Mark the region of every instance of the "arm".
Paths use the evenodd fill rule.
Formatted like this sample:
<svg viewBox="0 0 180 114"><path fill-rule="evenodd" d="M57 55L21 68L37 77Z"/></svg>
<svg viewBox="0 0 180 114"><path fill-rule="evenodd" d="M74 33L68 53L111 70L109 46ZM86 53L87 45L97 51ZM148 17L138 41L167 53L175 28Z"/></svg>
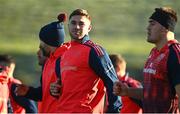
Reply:
<svg viewBox="0 0 180 114"><path fill-rule="evenodd" d="M12 97L16 103L24 108L25 108L27 114L28 113L37 113L37 110L35 102L22 96L16 96L14 92L14 91L16 87L16 85L14 84L12 84L11 89L11 93Z"/></svg>
<svg viewBox="0 0 180 114"><path fill-rule="evenodd" d="M26 97L35 101L41 101L42 99L42 86L40 86L36 88L32 87L29 87L29 90L25 96Z"/></svg>
<svg viewBox="0 0 180 114"><path fill-rule="evenodd" d="M170 49L168 60L167 64L168 72L169 79L170 83L172 86L172 90L175 90L173 91L175 95L176 94L177 94L179 98L178 105L179 103L179 110L180 108L180 75L179 77L180 73L180 69L179 71L180 67L180 48L177 47L180 47L180 43L179 45L177 44L175 44L171 46Z"/></svg>
<svg viewBox="0 0 180 114"><path fill-rule="evenodd" d="M107 55L105 51L105 55L100 56L98 55L97 55L96 51L92 48L90 52L89 60L89 64L90 66L94 71L102 80L103 81L107 91L108 102L109 104L107 108L107 112L115 112L117 113L121 107L122 106L121 102L121 98L113 94L113 86L114 82L118 80L117 76L116 75L115 71L112 64L111 63L111 62L108 55Z"/></svg>
<svg viewBox="0 0 180 114"><path fill-rule="evenodd" d="M180 109L180 84L179 84L175 86L175 91L176 89L177 94L179 97L178 101L179 99L179 111Z"/></svg>
<svg viewBox="0 0 180 114"><path fill-rule="evenodd" d="M117 83L116 81L113 88L113 92L115 95L122 96L126 96L137 99L142 100L143 98L143 88L138 88L128 87L126 84L119 81Z"/></svg>
<svg viewBox="0 0 180 114"><path fill-rule="evenodd" d="M17 85L17 88L16 86L14 93L15 91L16 96L23 96L29 99L31 99L35 101L41 101L42 99L42 82L41 80L41 85L40 86L36 88L22 84L21 85ZM41 79L42 81L42 76Z"/></svg>

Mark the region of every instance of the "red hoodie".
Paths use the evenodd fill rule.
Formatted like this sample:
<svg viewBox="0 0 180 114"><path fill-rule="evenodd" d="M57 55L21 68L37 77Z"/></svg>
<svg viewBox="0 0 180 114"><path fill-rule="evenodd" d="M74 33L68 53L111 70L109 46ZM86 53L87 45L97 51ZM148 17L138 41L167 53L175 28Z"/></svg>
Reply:
<svg viewBox="0 0 180 114"><path fill-rule="evenodd" d="M70 45L69 43L66 43L64 44L60 47L56 49L54 53L52 53L48 59L47 59L45 64L44 67L42 75L42 100L38 105L38 112L43 113L55 113L55 110L54 109L57 104L58 106L57 98L54 97L50 95L50 85L51 83L56 81L57 80L56 71L55 73L56 60L61 57L64 52L68 49Z"/></svg>

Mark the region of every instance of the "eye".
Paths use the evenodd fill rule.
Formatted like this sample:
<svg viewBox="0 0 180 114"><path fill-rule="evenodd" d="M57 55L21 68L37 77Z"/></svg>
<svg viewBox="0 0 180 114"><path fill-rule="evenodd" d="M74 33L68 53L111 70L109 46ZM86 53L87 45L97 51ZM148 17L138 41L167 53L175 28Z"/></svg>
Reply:
<svg viewBox="0 0 180 114"><path fill-rule="evenodd" d="M84 22L80 22L79 24L80 26L84 26L85 25Z"/></svg>
<svg viewBox="0 0 180 114"><path fill-rule="evenodd" d="M71 21L72 26L73 25L76 25L76 22L75 21Z"/></svg>

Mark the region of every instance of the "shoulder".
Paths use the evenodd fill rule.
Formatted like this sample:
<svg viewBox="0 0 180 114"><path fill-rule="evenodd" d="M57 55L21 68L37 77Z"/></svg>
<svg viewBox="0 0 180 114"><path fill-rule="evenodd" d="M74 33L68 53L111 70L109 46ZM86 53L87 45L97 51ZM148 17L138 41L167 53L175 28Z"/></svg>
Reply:
<svg viewBox="0 0 180 114"><path fill-rule="evenodd" d="M180 43L173 43L173 44L169 46L170 55L169 55L171 58L178 59L179 65L180 63Z"/></svg>
<svg viewBox="0 0 180 114"><path fill-rule="evenodd" d="M83 44L90 47L90 48L96 52L98 56L103 56L104 54L104 49L99 45L95 43L90 40L89 40L84 43Z"/></svg>
<svg viewBox="0 0 180 114"><path fill-rule="evenodd" d="M70 47L71 46L70 42L66 42L68 43L64 43L59 47L58 47L54 53L55 54L53 55L58 57L63 55L65 51L67 51Z"/></svg>
<svg viewBox="0 0 180 114"><path fill-rule="evenodd" d="M171 45L170 48L172 48L176 53L180 53L180 43L175 43Z"/></svg>
<svg viewBox="0 0 180 114"><path fill-rule="evenodd" d="M71 43L69 42L65 42L67 43L64 43L59 47L69 49L71 45Z"/></svg>

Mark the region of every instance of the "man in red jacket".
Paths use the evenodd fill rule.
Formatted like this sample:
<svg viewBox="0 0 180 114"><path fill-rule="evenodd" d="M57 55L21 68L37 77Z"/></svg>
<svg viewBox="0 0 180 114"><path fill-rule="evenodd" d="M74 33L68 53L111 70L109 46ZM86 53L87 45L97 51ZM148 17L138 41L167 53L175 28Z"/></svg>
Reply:
<svg viewBox="0 0 180 114"><path fill-rule="evenodd" d="M129 76L126 72L126 62L124 58L120 55L116 54L110 54L109 56L111 60L117 74L119 80L126 84L129 87L142 88L142 84L138 81ZM125 96L122 96L122 101L123 105L121 110L120 113L140 113L138 114L142 113L142 110L140 106L139 106L140 104L138 104L135 102L139 100L135 99ZM141 101L139 102L141 103Z"/></svg>
<svg viewBox="0 0 180 114"><path fill-rule="evenodd" d="M61 56L68 47L69 46L68 43L64 44L63 45L65 35L63 22L65 21L66 17L66 15L64 14L60 14L58 17L58 21L54 22L53 22L42 27L39 34L40 42L39 50L37 54L38 54L38 58L40 66L41 65L43 65L42 76L42 82L40 87L38 88L29 87L25 85L21 85L16 89L16 93L19 95L23 96L25 95L26 97L40 102L38 106L38 111L41 113L55 113L54 108L55 105L57 105L57 98L51 96L49 91L50 83L55 81L56 80L58 75L56 73L56 65L58 62ZM57 70L59 68L58 66Z"/></svg>
<svg viewBox="0 0 180 114"><path fill-rule="evenodd" d="M58 100L60 102L55 106L58 113L96 113L111 112L117 113L121 107L121 101L120 97L116 96L112 93L113 91L113 86L114 82L118 80L117 76L107 53L102 47L92 42L89 38L88 34L92 27L91 22L91 18L87 11L83 9L77 9L70 13L68 26L70 35L71 37L70 48L62 55L60 64L61 74L60 78L62 86L61 89L61 94ZM107 109L108 110L104 111L105 94L107 92L107 96L108 102Z"/></svg>
<svg viewBox="0 0 180 114"><path fill-rule="evenodd" d="M34 102L26 98L17 96L14 93L14 91L16 84L21 84L21 82L13 77L13 73L15 68L15 63L12 57L8 55L0 55L0 66L1 70L0 75L0 91L2 91L0 95L0 100L1 98L0 105L0 112L5 113L7 113L7 109L11 109L13 110L8 110L8 113L36 113L37 111L37 110L36 106ZM7 101L10 101L8 106L12 106L11 107L7 107ZM8 100L9 99L11 100Z"/></svg>
<svg viewBox="0 0 180 114"><path fill-rule="evenodd" d="M174 32L175 26L177 22L177 15L175 11L171 8L169 7L162 7L160 8L156 8L154 13L150 16L149 20L149 24L147 28L148 33L147 40L149 42L155 44L155 46L151 51L149 56L146 62L143 70L144 76L144 82L143 89L138 89L130 87L128 88L121 83L123 82L117 82L114 86L114 94L119 95L124 95L132 97L139 98L143 99L143 112L148 113L178 113L178 109L180 108L180 99L177 98L180 97L180 43L176 40L175 39Z"/></svg>

